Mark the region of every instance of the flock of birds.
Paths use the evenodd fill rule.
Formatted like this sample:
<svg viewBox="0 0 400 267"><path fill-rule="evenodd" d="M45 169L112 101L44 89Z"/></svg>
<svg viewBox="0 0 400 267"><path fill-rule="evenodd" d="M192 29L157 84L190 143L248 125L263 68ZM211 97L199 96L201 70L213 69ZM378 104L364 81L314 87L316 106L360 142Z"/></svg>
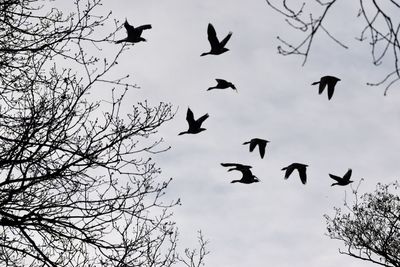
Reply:
<svg viewBox="0 0 400 267"><path fill-rule="evenodd" d="M233 33L229 32L227 36L219 42L214 26L209 22L207 30L208 38L211 48L209 52L202 53L200 56L213 55L219 55L230 50L226 46ZM240 182L238 183L249 184L259 182L259 180L251 171L252 166L235 163L220 163L224 167L229 167L228 171L238 171L242 173L242 179L230 181L232 183ZM116 43L121 43L125 42L132 43L144 42L147 40L141 37L143 30L147 30L152 28L150 24L143 25L136 27L129 24L126 19L124 25L127 33L127 37L123 39L116 41ZM197 134L205 130L202 126L203 122L209 117L208 113L195 120L192 110L188 107L186 118L188 125L188 130L179 133L179 135L188 134ZM333 76L322 76L320 80L312 83L312 85L319 85L319 94L322 94L325 88L327 88L328 101L332 98L336 84L340 79ZM297 170L302 184L306 184L307 180L307 172L306 172L308 165L301 163L293 163L281 169L285 171L284 178L287 180L294 170ZM243 145L249 145L250 153L258 146L261 158L264 158L266 146L270 141L258 138L254 138L249 141L243 143ZM352 169L348 169L348 171L341 177L331 174L328 175L336 182L331 185L337 185L344 186L354 182L350 180ZM207 90L231 88L237 92L235 85L223 79L216 79L217 85L208 88Z"/></svg>

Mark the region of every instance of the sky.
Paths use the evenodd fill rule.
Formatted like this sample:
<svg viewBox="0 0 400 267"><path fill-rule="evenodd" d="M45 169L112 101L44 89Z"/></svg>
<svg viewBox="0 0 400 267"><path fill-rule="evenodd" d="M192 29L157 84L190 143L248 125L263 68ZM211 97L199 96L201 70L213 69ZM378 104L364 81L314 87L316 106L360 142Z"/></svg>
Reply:
<svg viewBox="0 0 400 267"><path fill-rule="evenodd" d="M153 29L144 31L143 36L148 42L134 45L118 63L118 67L132 75L132 79L140 88L129 93L129 100L132 104L146 99L155 106L159 101L170 102L177 110L175 118L160 128L156 137L163 137L162 147L172 146L167 152L152 156L162 171L161 179L173 178L165 198L182 199L182 205L173 209L182 247L196 247L196 231L201 230L209 243L207 248L210 252L206 259L206 266L253 267L275 266L284 267L331 267L335 266L366 267L374 265L337 253L342 244L327 237L324 214L334 215L333 207L342 207L345 195L351 196L351 187L332 187L328 172L341 176L349 169L353 169L354 189L364 179L359 188L362 193L372 191L378 182L389 183L399 177L398 160L400 156L400 87L396 85L383 97L383 87L370 87L365 83L380 81L390 69L390 63L378 67L372 66L368 42L361 43L355 40L363 26L362 20L357 18L357 4L350 1L339 1L328 16L329 22L324 26L350 49L343 49L321 32L316 36L307 63L302 67L302 58L294 56L283 57L277 53L278 35L290 41L300 40L301 36L287 25L282 17L263 1L201 0L139 1L121 0L116 1L104 1L104 9L110 9L122 24L125 18L133 25L151 24ZM231 50L221 55L200 57L201 53L209 51L210 47L207 38L207 23L213 23L220 40L232 30L233 34L226 46ZM251 165L253 172L262 182L248 185L229 182L242 176L239 172L227 172L220 162L233 162ZM210 117L202 124L207 130L196 135L177 135L187 129L186 111L190 106L196 118L208 113ZM325 93L318 96L318 87L310 85L324 75L332 75L340 78L332 98L329 102ZM307 185L302 185L296 172L286 181L281 168L295 162L309 164ZM242 143L255 137L270 140L263 160L255 150L252 154ZM209 87L215 85L215 78L223 78L235 84L238 90L205 91ZM116 39L125 38L125 30L121 29Z"/></svg>

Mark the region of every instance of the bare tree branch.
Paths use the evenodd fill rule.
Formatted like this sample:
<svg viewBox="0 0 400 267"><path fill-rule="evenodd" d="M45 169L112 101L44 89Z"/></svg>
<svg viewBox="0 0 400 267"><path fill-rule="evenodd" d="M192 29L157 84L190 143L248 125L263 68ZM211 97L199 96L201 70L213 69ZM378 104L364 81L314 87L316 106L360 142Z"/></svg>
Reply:
<svg viewBox="0 0 400 267"><path fill-rule="evenodd" d="M400 23L398 19L391 14L395 14L400 9L400 5L394 1L374 1L359 0L359 11L357 16L364 19L365 25L360 34L356 39L360 41L368 40L371 47L372 64L379 66L385 59L392 63L393 69L383 80L373 83L369 82L367 85L374 86L378 86L386 84L384 94L385 96L391 86L400 80L400 69L399 62L400 44L399 39ZM266 0L267 4L285 17L285 21L294 29L305 33L305 36L299 44L293 45L288 41L284 40L280 37L277 38L284 46L278 45L278 52L283 55L299 55L304 58L303 65L305 64L310 53L312 44L316 36L320 29L324 32L334 41L344 48L349 48L332 35L330 30L323 25L328 21L328 12L331 12L333 4L338 0L332 0L324 2L317 0L302 4L300 8L295 12L293 8L289 7L288 0L278 0L283 5L279 6L272 3L270 0ZM316 3L320 8L314 9L307 14L305 12L306 7ZM391 10L390 15L387 10ZM314 18L317 13L317 19Z"/></svg>
<svg viewBox="0 0 400 267"><path fill-rule="evenodd" d="M60 10L50 6L50 2L34 0L2 1L0 5L0 59L0 266L138 266L145 267L170 266L177 263L177 228L172 218L171 208L180 201L165 202L163 196L171 180L164 181L159 178L161 171L148 155L168 150L162 143L163 139L154 139L153 135L175 116L171 104L163 102L151 107L146 101L132 105L130 110L122 109L128 92L138 87L129 81L129 75L123 74L119 77L112 76L109 71L116 67L124 52L133 47L129 45L118 46L114 44L115 33L122 27L114 19L115 29L105 34L103 25L111 22L111 13L101 14L101 0L74 0L75 12L66 15ZM111 98L93 102L90 94L94 91L107 91ZM100 52L107 49L115 52L107 57Z"/></svg>
<svg viewBox="0 0 400 267"><path fill-rule="evenodd" d="M327 224L328 235L331 239L342 240L345 246L345 250L339 250L340 254L345 254L361 260L369 261L382 266L391 267L400 267L400 197L398 196L399 182L386 185L378 184L374 193L367 193L360 196L356 188L353 192L354 199L351 204L346 198L344 207L347 211L343 211L339 208L335 208L335 214L333 218L325 214Z"/></svg>

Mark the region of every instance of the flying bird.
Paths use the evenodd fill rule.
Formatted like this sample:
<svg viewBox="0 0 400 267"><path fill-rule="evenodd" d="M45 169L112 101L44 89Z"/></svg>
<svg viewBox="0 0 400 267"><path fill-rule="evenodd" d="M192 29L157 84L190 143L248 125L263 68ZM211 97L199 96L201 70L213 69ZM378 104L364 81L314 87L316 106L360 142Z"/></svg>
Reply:
<svg viewBox="0 0 400 267"><path fill-rule="evenodd" d="M337 185L344 186L349 184L353 182L353 181L350 180L350 178L352 174L352 170L350 169L348 169L348 170L344 175L343 177L339 177L335 175L331 174L328 175L333 179L336 180L336 183L333 183L331 186Z"/></svg>
<svg viewBox="0 0 400 267"><path fill-rule="evenodd" d="M208 113L195 120L194 117L193 113L190 108L188 108L186 118L187 121L189 126L188 130L183 132L179 133L179 135L186 134L196 134L207 129L204 128L201 128L202 123L209 117Z"/></svg>
<svg viewBox="0 0 400 267"><path fill-rule="evenodd" d="M259 182L259 179L255 176L252 173L250 169L252 168L252 166L239 164L235 163L221 163L221 165L225 167L229 167L231 168L227 170L230 171L236 170L241 172L242 174L242 178L239 180L232 180L231 183L235 183L239 182L240 183L249 184L257 182Z"/></svg>
<svg viewBox="0 0 400 267"><path fill-rule="evenodd" d="M287 179L288 179L292 172L293 172L296 168L298 172L302 183L305 184L306 184L307 178L306 171L306 167L308 167L309 166L304 164L298 163L293 163L288 166L281 169L286 171L285 174L284 178Z"/></svg>
<svg viewBox="0 0 400 267"><path fill-rule="evenodd" d="M143 25L136 27L136 28L129 24L127 20L125 20L124 26L127 32L127 37L123 39L116 41L117 44L120 43L124 42L137 43L141 41L147 42L145 41L147 40L140 36L142 35L143 30L151 29L153 27L149 24Z"/></svg>
<svg viewBox="0 0 400 267"><path fill-rule="evenodd" d="M254 138L249 141L243 143L243 145L250 144L249 149L251 153L255 148L257 146L259 147L259 151L261 158L263 158L265 154L265 151L267 143L271 142L270 141L258 138Z"/></svg>
<svg viewBox="0 0 400 267"><path fill-rule="evenodd" d="M224 89L231 88L237 92L237 90L234 84L223 79L216 79L217 83L217 85L213 87L210 87L206 90L209 91L207 90L218 89Z"/></svg>
<svg viewBox="0 0 400 267"><path fill-rule="evenodd" d="M323 94L321 93L323 92L325 87L327 86L328 98L329 101L332 98L334 91L335 86L338 81L340 81L340 79L336 77L332 76L324 76L320 78L320 81L314 82L311 84L314 85L319 84L319 94Z"/></svg>
<svg viewBox="0 0 400 267"><path fill-rule="evenodd" d="M209 23L207 29L208 39L211 46L211 50L209 52L203 53L202 52L201 56L209 55L207 54L217 55L221 54L225 52L229 51L229 49L225 47L232 34L232 32L228 32L230 33L220 42L218 39L215 29L211 23Z"/></svg>

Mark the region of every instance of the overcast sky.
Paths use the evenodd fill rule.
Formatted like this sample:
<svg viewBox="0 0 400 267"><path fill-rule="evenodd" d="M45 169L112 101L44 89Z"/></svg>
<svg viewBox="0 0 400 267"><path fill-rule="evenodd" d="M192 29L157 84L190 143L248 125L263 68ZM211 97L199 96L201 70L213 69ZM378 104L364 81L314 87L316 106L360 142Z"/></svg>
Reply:
<svg viewBox="0 0 400 267"><path fill-rule="evenodd" d="M354 39L363 25L361 20L356 20L356 3L340 0L329 15L327 29L351 49L343 49L321 33L315 39L307 64L303 67L301 57L284 57L277 54L277 34L294 41L300 36L289 28L280 15L269 8L265 1L199 0L140 1L120 0L103 2L122 23L125 18L133 25L151 24L153 28L142 33L148 42L134 45L119 62L119 68L127 69L141 89L129 93L132 103L145 99L154 104L160 101L170 102L178 109L175 119L160 129L158 136L164 138L163 147L171 146L171 150L153 157L163 170L162 177L174 179L168 191L168 198L181 198L183 205L174 209L182 246L196 246L196 231L201 229L209 243L210 254L206 257L206 266L253 267L275 266L284 267L331 267L335 266L366 267L373 265L337 253L342 244L327 237L323 214L333 214L333 206L342 206L345 194L351 195L351 187L332 187L328 172L341 176L351 167L355 186L364 177L360 192L372 191L377 182L389 183L399 177L398 160L400 156L400 87L395 85L384 98L382 87L367 87L366 82L376 82L392 69L372 66L367 42L361 44ZM221 55L200 57L201 53L208 51L207 28L208 22L213 24L221 40L230 30L234 33L227 45L230 51ZM220 162L234 162L252 165L254 173L262 182L254 184L230 184L231 180L240 178L240 172L226 172ZM177 135L187 129L186 111L189 106L197 117L209 112L210 117L202 125L208 129L198 135ZM318 95L318 88L310 84L326 74L340 77L332 100L328 101L326 93ZM284 180L281 168L294 162L308 163L308 183L302 186L296 171L288 180ZM268 144L265 158L261 159L256 151L251 154L242 143L254 137L263 138L272 141ZM209 87L215 85L215 78L223 78L235 84L238 90L205 91ZM118 39L126 36L123 28L119 33Z"/></svg>

